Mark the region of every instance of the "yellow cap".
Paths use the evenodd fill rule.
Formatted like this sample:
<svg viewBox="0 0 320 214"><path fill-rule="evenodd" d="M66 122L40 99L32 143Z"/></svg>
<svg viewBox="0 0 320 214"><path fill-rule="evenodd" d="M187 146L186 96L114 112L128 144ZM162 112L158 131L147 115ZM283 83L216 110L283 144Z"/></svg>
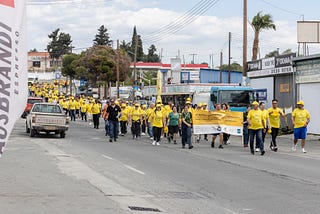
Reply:
<svg viewBox="0 0 320 214"><path fill-rule="evenodd" d="M157 104L156 107L161 107L161 104Z"/></svg>
<svg viewBox="0 0 320 214"><path fill-rule="evenodd" d="M304 105L304 101L301 100L297 102L297 105Z"/></svg>
<svg viewBox="0 0 320 214"><path fill-rule="evenodd" d="M126 104L124 103L122 103L121 107L126 107Z"/></svg>
<svg viewBox="0 0 320 214"><path fill-rule="evenodd" d="M187 101L186 104L191 104L191 102L189 101Z"/></svg>
<svg viewBox="0 0 320 214"><path fill-rule="evenodd" d="M203 105L203 103L199 102L201 103L198 103L197 107L202 107Z"/></svg>
<svg viewBox="0 0 320 214"><path fill-rule="evenodd" d="M185 100L187 101L191 101L191 98L189 97Z"/></svg>
<svg viewBox="0 0 320 214"><path fill-rule="evenodd" d="M251 104L254 105L258 105L260 104L256 101L255 101Z"/></svg>
<svg viewBox="0 0 320 214"><path fill-rule="evenodd" d="M139 107L139 104L137 103L135 103L135 107Z"/></svg>
<svg viewBox="0 0 320 214"><path fill-rule="evenodd" d="M207 106L207 103L202 103L202 106Z"/></svg>

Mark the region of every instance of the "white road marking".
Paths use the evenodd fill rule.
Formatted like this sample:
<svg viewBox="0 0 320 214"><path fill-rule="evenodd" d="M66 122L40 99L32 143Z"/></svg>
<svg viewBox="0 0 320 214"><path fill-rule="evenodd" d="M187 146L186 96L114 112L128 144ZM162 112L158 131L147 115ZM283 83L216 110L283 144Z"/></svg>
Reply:
<svg viewBox="0 0 320 214"><path fill-rule="evenodd" d="M129 169L142 175L147 175L145 173L139 170L135 169L135 168L125 164L123 164L125 167Z"/></svg>
<svg viewBox="0 0 320 214"><path fill-rule="evenodd" d="M129 165L127 165L123 163L120 161L113 159L113 158L106 155L103 155L101 156L107 159L116 161L128 169L133 171L137 173L142 175L146 175L147 174Z"/></svg>
<svg viewBox="0 0 320 214"><path fill-rule="evenodd" d="M102 155L102 157L103 157L110 160L115 160L113 158L106 155Z"/></svg>

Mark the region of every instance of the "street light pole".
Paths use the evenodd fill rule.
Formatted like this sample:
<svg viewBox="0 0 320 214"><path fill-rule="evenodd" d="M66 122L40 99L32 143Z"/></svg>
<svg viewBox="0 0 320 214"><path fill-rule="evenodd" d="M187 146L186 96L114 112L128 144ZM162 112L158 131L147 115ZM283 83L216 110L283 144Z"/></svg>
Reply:
<svg viewBox="0 0 320 214"><path fill-rule="evenodd" d="M138 36L136 33L134 40L135 38L135 43L134 58L134 82L133 86L135 86L137 82L136 67L137 57L138 41ZM135 100L135 88L133 88L133 100Z"/></svg>
<svg viewBox="0 0 320 214"><path fill-rule="evenodd" d="M243 77L247 77L247 0L243 0Z"/></svg>
<svg viewBox="0 0 320 214"><path fill-rule="evenodd" d="M119 95L119 86L120 82L119 81L120 77L120 73L119 66L120 62L119 64L120 59L118 58L120 58L119 54L120 56L119 51L119 38L117 41L117 70L116 68L117 74L117 96L118 100L120 96Z"/></svg>

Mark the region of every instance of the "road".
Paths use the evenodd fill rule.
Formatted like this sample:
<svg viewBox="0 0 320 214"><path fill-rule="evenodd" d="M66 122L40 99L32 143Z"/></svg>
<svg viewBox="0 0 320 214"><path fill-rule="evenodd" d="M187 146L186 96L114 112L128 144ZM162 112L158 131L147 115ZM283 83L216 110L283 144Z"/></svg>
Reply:
<svg viewBox="0 0 320 214"><path fill-rule="evenodd" d="M306 148L308 153L304 154L299 151L292 152L290 148L292 143L291 136L280 136L279 141L279 152L275 153L268 150L265 156L251 155L248 149L241 147L241 137L231 137L231 144L222 149L210 148L209 142L194 143L195 149L181 149L181 146L162 142L160 146L152 146L149 139L143 136L140 140L132 140L130 136L120 137L118 141L110 144L104 134L104 129L90 129L88 124L81 121L73 122L64 140L55 136L43 135L31 138L25 133L24 120L20 119L16 124L1 161L0 192L0 207L1 213L81 213L156 213L157 209L163 213L220 213L224 214L251 213L267 214L272 213L290 214L299 213L320 213L320 169L320 147L317 137L309 137ZM145 208L150 211L133 211L129 207Z"/></svg>

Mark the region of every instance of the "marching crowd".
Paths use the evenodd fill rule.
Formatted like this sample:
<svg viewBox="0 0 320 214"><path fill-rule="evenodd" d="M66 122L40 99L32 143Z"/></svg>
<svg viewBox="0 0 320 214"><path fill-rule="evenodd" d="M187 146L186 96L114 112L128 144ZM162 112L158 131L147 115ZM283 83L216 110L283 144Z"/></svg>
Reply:
<svg viewBox="0 0 320 214"><path fill-rule="evenodd" d="M29 87L30 96L42 97L46 102L59 103L63 109L70 117L72 121L81 120L87 122L96 129L99 129L101 116L104 120L105 135L109 137L109 142L116 142L120 136L124 136L128 134L129 127L133 139L138 139L142 136L148 136L152 141L152 145L159 146L162 139L166 138L169 143L177 144L179 135L181 139L182 148L188 147L190 149L194 148L192 142L200 142L201 138L208 142L208 136L211 136L211 147L214 148L216 138L218 138L218 148L223 150L223 146L227 144L230 137L229 133L220 133L200 135L192 135L192 112L199 110L203 110L208 111L207 107L207 103L199 103L192 106L191 98L186 99L185 106L181 112L177 112L177 107L171 102L165 105L159 99L154 103L140 105L139 102L131 102L118 99L105 99L99 100L89 96L80 95L75 97L70 95L59 95L57 86L50 84L35 84ZM278 100L274 99L270 108L266 109L265 103L254 101L243 114L243 147L249 147L252 155L259 151L261 155L265 155L265 137L268 132L271 136L270 149L276 153L278 150L277 137L279 133L281 117L286 117L282 109L278 107ZM304 101L299 101L296 108L292 113L292 121L294 128L294 139L292 151L296 151L298 139L301 139L301 148L303 153L306 153L305 146L305 141L307 133L307 126L310 121L310 114L304 107ZM227 103L215 103L215 111L221 112L230 110Z"/></svg>

